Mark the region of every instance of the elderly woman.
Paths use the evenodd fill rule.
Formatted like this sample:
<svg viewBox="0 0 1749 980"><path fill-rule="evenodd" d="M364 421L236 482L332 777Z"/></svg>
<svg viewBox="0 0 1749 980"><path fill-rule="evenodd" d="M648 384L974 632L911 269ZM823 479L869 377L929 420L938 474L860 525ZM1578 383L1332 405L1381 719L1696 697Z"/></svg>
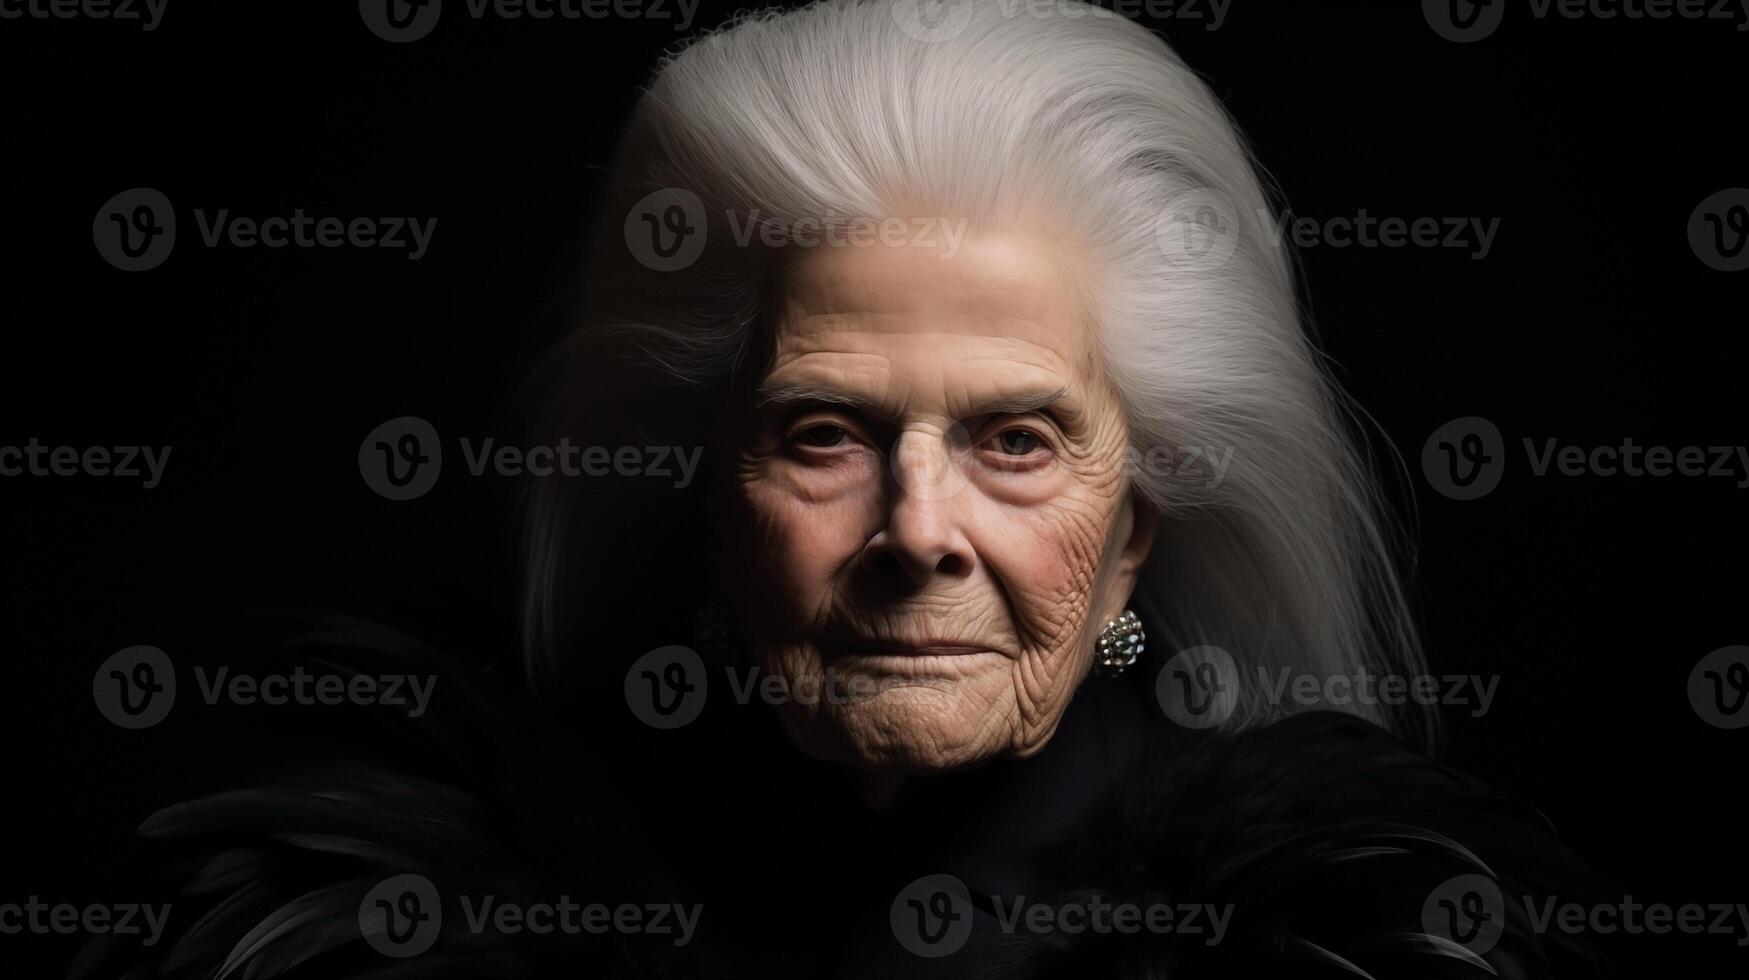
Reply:
<svg viewBox="0 0 1749 980"><path fill-rule="evenodd" d="M704 476L685 488L636 476L535 480L530 500L526 625L531 701L449 673L407 759L353 761L271 791L230 794L164 811L144 831L191 855L184 905L212 909L146 963L164 975L482 975L1401 976L1570 975L1595 967L1577 936L1535 933L1524 901L1593 885L1535 818L1425 758L1436 726L1421 697L1358 696L1368 677L1403 696L1425 673L1392 556L1392 537L1346 411L1297 315L1290 258L1270 233L1270 208L1244 145L1209 89L1158 38L1129 21L1081 5L825 1L795 12L745 17L667 59L639 104L612 175L575 331L548 361L541 443L703 449ZM395 634L348 628L333 639L354 660L437 656Z"/></svg>

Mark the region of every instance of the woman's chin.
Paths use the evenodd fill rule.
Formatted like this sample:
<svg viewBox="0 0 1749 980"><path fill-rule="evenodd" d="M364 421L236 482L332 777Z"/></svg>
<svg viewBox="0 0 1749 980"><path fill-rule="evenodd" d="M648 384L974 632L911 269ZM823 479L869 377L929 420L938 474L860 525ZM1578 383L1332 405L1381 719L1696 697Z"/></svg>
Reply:
<svg viewBox="0 0 1749 980"><path fill-rule="evenodd" d="M864 700L834 704L823 703L805 717L786 716L785 725L792 738L805 753L868 773L921 774L950 771L976 765L1010 750L1008 719L1013 716L1001 702L962 683L951 685L914 684L885 687Z"/></svg>

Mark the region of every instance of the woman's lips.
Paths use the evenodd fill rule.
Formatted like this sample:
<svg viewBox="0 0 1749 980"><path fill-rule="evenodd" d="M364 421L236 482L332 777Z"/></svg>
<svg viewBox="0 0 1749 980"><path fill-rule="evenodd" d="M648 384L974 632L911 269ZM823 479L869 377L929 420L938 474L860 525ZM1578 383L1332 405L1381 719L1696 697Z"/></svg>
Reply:
<svg viewBox="0 0 1749 980"><path fill-rule="evenodd" d="M838 653L855 655L913 657L971 655L990 651L991 647L955 641L931 640L917 643L889 640L850 638L831 644L831 649Z"/></svg>

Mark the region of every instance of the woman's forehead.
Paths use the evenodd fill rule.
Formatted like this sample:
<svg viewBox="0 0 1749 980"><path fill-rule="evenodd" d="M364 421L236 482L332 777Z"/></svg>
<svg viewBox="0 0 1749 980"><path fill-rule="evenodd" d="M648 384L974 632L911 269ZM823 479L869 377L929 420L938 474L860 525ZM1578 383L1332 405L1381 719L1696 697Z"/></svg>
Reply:
<svg viewBox="0 0 1749 980"><path fill-rule="evenodd" d="M785 272L776 327L774 369L789 358L822 351L873 353L921 348L938 356L975 359L1017 356L1022 360L1079 374L1089 365L1093 339L1081 306L1077 284L1057 250L1036 239L1014 236L968 238L956 249L906 245L818 248L797 256Z"/></svg>

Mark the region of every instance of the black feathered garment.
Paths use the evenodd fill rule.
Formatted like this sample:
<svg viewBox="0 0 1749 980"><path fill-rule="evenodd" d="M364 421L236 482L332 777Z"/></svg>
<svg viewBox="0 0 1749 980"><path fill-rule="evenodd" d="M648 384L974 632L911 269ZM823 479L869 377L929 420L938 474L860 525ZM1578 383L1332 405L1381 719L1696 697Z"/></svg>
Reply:
<svg viewBox="0 0 1749 980"><path fill-rule="evenodd" d="M1613 975L1581 937L1534 932L1523 898L1600 899L1611 890L1560 844L1536 813L1414 752L1375 725L1341 714L1315 711L1241 734L1184 731L1156 710L1145 664L1116 681L1090 677L1043 752L966 772L911 780L889 807L868 809L843 771L797 757L766 708L716 696L703 718L679 731L658 732L632 721L621 690L599 691L555 713L520 698L498 673L476 671L398 629L338 618L302 631L280 655L327 671L438 673L431 709L417 720L386 707L345 713L347 738L277 745L279 775L165 809L144 820L145 865L172 906L170 934L151 948L110 939L89 946L75 966L76 977L1004 977L1263 978L1584 977ZM413 874L432 883L442 915L427 949L391 957L362 938L361 905L383 880ZM1503 934L1466 947L1422 915L1446 881L1479 874L1500 887ZM502 928L478 917L485 897L521 909L560 902L642 910L636 930ZM1170 907L1181 928L1093 928L1076 909ZM963 903L919 906L916 881L962 883ZM684 943L671 909L657 928L652 907L677 903L698 912ZM1222 913L1218 942L1207 913L1189 930L1184 908ZM925 922L942 943L916 952Z"/></svg>

